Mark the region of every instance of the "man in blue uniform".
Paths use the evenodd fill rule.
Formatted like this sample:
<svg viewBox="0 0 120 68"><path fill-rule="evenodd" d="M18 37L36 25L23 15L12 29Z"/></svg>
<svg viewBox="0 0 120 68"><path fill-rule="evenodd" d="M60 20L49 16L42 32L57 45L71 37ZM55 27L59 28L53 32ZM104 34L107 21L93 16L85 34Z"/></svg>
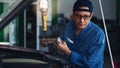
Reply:
<svg viewBox="0 0 120 68"><path fill-rule="evenodd" d="M91 2L92 1L86 0L77 0L74 5L73 7L73 11L72 18L73 20L69 22L66 26L66 28L64 34L59 38L63 41L61 42L58 41L57 46L57 48L68 56L70 61L77 66L75 67L78 68L102 68L103 66L104 55L105 43L105 36L103 30L98 26L92 22L90 21L93 14L93 6Z"/></svg>

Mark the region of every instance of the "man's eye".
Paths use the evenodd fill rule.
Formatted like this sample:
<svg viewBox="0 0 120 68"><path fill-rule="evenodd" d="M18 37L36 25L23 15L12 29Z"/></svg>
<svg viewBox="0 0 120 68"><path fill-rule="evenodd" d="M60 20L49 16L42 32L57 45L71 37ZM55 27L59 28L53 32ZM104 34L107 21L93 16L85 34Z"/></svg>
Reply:
<svg viewBox="0 0 120 68"><path fill-rule="evenodd" d="M86 17L86 18L91 16L84 16L82 17Z"/></svg>
<svg viewBox="0 0 120 68"><path fill-rule="evenodd" d="M90 18L90 16L83 16L83 18Z"/></svg>

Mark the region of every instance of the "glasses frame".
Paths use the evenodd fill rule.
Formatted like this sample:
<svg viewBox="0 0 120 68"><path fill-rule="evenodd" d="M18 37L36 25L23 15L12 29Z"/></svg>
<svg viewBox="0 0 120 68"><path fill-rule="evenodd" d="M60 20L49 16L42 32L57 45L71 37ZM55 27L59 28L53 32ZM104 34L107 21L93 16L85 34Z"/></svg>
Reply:
<svg viewBox="0 0 120 68"><path fill-rule="evenodd" d="M92 15L92 13L89 14L91 15L84 15L84 16L77 14L74 13L74 18L77 19L82 19L83 18L85 20L90 20Z"/></svg>

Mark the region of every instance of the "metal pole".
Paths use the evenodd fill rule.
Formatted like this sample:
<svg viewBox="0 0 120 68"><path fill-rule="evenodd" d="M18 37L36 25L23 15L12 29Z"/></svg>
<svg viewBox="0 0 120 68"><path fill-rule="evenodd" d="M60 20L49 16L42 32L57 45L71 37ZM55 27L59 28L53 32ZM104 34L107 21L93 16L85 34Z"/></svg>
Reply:
<svg viewBox="0 0 120 68"><path fill-rule="evenodd" d="M24 11L24 48L26 48L26 8Z"/></svg>
<svg viewBox="0 0 120 68"><path fill-rule="evenodd" d="M101 11L103 22L105 33L108 46L108 48L110 56L112 67L113 68L114 68L114 64L112 54L110 46L109 40L106 27L104 15L102 6L101 1L102 0L99 0L99 3Z"/></svg>
<svg viewBox="0 0 120 68"><path fill-rule="evenodd" d="M38 2L40 1L37 1L36 6L37 6L36 10L37 16L37 20L36 27L37 25L36 30L36 49L39 50L40 50L40 45L39 42L40 44L39 39L40 41L39 37L40 27L40 17L41 19L40 14L39 7L39 3Z"/></svg>

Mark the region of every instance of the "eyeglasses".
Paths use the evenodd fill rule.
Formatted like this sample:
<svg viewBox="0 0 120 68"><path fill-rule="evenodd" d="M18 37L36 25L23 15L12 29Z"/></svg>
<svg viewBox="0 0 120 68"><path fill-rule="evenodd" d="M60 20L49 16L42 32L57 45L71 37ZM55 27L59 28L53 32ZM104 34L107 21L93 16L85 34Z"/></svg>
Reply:
<svg viewBox="0 0 120 68"><path fill-rule="evenodd" d="M82 16L78 14L74 14L75 19L82 19L83 18L85 20L89 20L91 16L91 13L90 15L86 15Z"/></svg>

